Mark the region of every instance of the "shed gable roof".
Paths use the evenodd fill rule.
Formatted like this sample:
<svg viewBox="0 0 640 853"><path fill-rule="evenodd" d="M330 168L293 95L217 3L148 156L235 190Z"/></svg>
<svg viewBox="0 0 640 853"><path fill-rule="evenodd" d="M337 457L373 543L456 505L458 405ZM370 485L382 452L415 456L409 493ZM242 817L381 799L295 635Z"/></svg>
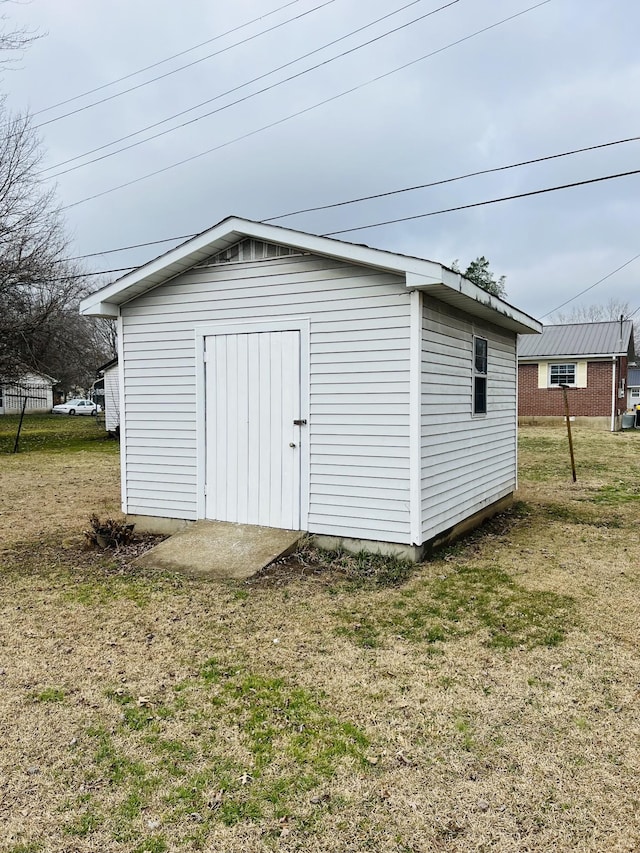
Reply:
<svg viewBox="0 0 640 853"><path fill-rule="evenodd" d="M518 355L520 360L529 360L537 358L590 357L608 357L626 355L633 343L633 324L631 320L622 321L614 321L544 326L541 335L533 337L528 336L519 341Z"/></svg>
<svg viewBox="0 0 640 853"><path fill-rule="evenodd" d="M478 287L460 274L438 263L304 232L229 216L216 225L127 274L83 300L80 307L81 314L117 317L121 305L174 278L248 237L273 244L283 245L298 251L384 270L405 277L406 289L426 291L435 298L487 321L525 335L539 333L542 327L538 321Z"/></svg>

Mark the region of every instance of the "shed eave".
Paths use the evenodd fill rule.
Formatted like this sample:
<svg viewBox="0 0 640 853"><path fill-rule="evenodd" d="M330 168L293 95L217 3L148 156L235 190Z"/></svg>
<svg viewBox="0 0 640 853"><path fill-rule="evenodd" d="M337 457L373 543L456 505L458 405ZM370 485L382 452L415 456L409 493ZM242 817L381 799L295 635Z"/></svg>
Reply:
<svg viewBox="0 0 640 853"><path fill-rule="evenodd" d="M400 255L383 250L253 221L231 217L177 247L130 272L83 300L80 305L80 313L95 316L104 305L121 305L181 274L246 237L286 245L301 252L335 259L375 268L401 275L412 271L431 281L441 281L441 265L432 261Z"/></svg>
<svg viewBox="0 0 640 853"><path fill-rule="evenodd" d="M519 334L540 334L543 328L541 323L479 287L460 274L441 266L439 280L428 280L423 276L407 272L406 281L407 288L420 290L453 307Z"/></svg>
<svg viewBox="0 0 640 853"><path fill-rule="evenodd" d="M404 277L408 288L429 290L440 300L501 326L522 334L538 334L543 327L534 319L484 291L459 274L433 261L399 254L379 249L235 217L229 217L216 225L106 286L81 302L80 309L81 314L111 317L118 316L118 307L177 276L246 237L288 246L301 252L325 257L381 270Z"/></svg>

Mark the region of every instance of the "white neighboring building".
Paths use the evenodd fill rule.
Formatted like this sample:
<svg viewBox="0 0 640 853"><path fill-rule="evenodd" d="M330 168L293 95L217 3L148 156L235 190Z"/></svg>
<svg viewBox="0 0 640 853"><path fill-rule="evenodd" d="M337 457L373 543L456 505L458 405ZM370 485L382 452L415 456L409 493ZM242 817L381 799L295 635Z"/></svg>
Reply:
<svg viewBox="0 0 640 853"><path fill-rule="evenodd" d="M627 404L628 410L636 410L637 407L640 407L640 368L636 367L629 367L627 377Z"/></svg>
<svg viewBox="0 0 640 853"><path fill-rule="evenodd" d="M541 324L438 263L231 217L83 300L83 314L119 318L122 508L141 528L169 530L202 518L305 530L332 544L400 552L419 558L430 544L444 540L509 504L516 485L517 381L517 334L540 333Z"/></svg>
<svg viewBox="0 0 640 853"><path fill-rule="evenodd" d="M120 425L120 394L119 363L117 357L98 368L97 373L100 378L94 383L93 390L94 399L102 405L105 422L105 429L111 433L118 433Z"/></svg>
<svg viewBox="0 0 640 853"><path fill-rule="evenodd" d="M33 372L25 372L20 380L8 382L0 381L0 415L20 414L23 409L25 397L26 401L25 413L33 414L51 412L53 404L53 387L56 383L55 379L46 375Z"/></svg>

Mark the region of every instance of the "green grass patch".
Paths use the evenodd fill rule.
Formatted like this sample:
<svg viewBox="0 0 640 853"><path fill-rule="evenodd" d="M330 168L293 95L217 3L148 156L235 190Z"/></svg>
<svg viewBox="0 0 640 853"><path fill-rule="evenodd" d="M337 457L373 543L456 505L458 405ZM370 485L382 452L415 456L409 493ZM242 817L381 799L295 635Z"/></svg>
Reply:
<svg viewBox="0 0 640 853"><path fill-rule="evenodd" d="M24 453L42 451L68 453L66 452L94 451L118 454L118 442L108 437L103 424L92 417L84 416L45 415L25 415L19 439L19 452ZM19 415L8 415L0 418L0 454L12 454L19 423Z"/></svg>
<svg viewBox="0 0 640 853"><path fill-rule="evenodd" d="M571 524L610 528L620 528L624 526L624 522L619 516L611 514L603 516L602 512L590 507L588 504L580 506L573 503L562 504L558 503L546 503L540 505L539 512L546 518Z"/></svg>
<svg viewBox="0 0 640 853"><path fill-rule="evenodd" d="M530 591L519 585L503 570L495 566L462 564L446 567L447 574L417 586L407 594L403 591L393 599L386 597L367 609L366 615L357 607L338 611L337 617L343 624L334 629L338 635L345 636L357 645L373 647L382 645L392 637L423 645L428 651L433 651L433 646L451 639L478 631L487 632L486 646L505 649L517 647L554 646L562 642L569 627L574 624L574 604L571 598L548 591Z"/></svg>
<svg viewBox="0 0 640 853"><path fill-rule="evenodd" d="M168 850L168 844L163 836L154 836L146 839L138 844L132 851L132 853L166 853Z"/></svg>
<svg viewBox="0 0 640 853"><path fill-rule="evenodd" d="M121 687L105 691L116 715L111 725L91 727L75 748L78 761L84 763L86 778L91 784L91 801L74 802L66 834L89 835L99 825L117 841L133 845L145 836L145 817L157 792L162 790L162 823L166 827L193 823L188 835L191 845L204 849L216 823L229 825L275 819L294 814L300 797L326 783L342 768L366 774L371 769L364 756L370 744L364 733L351 722L339 719L324 706L324 696L297 686L282 678L256 672L212 658L202 663L197 672L175 687L171 698L160 704L151 699L142 702ZM109 796L109 811L100 808L100 791Z"/></svg>
<svg viewBox="0 0 640 853"><path fill-rule="evenodd" d="M598 505L616 505L632 503L640 501L640 482L636 481L632 482L627 482L619 481L613 484L609 484L601 487L592 498L593 502Z"/></svg>
<svg viewBox="0 0 640 853"><path fill-rule="evenodd" d="M104 817L100 814L90 809L76 817L74 820L65 825L64 831L68 835L79 837L85 837L96 831L104 822Z"/></svg>
<svg viewBox="0 0 640 853"><path fill-rule="evenodd" d="M65 693L62 689L50 687L38 693L32 694L32 697L35 702L46 703L62 703L65 699Z"/></svg>
<svg viewBox="0 0 640 853"><path fill-rule="evenodd" d="M150 602L153 590L145 579L141 579L125 575L119 576L102 576L94 575L90 579L78 581L64 591L64 599L90 607L108 604L113 601L121 599L129 600L142 608L146 607ZM103 563L106 569L112 567L112 561L106 556Z"/></svg>

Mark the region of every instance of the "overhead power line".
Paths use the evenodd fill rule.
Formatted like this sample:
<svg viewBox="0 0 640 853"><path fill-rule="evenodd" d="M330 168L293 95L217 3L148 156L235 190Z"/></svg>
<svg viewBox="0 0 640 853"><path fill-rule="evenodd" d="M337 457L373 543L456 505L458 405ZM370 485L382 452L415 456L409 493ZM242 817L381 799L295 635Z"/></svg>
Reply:
<svg viewBox="0 0 640 853"><path fill-rule="evenodd" d="M425 213L417 214L345 229L327 232L321 236L333 236L415 220L437 215L489 205L511 200L539 195L602 182L624 177L640 174L640 169L633 170L550 187L486 200Z"/></svg>
<svg viewBox="0 0 640 853"><path fill-rule="evenodd" d="M134 267L127 267L123 268L120 268L81 273L67 275L56 279L56 281L68 281L86 278L86 277L128 272L136 268Z"/></svg>
<svg viewBox="0 0 640 853"><path fill-rule="evenodd" d="M319 236L332 237L347 233L430 217L458 211L501 203L507 201L539 195L602 182L618 178L631 176L640 174L640 169L626 172L560 185L540 189L472 203L384 221L326 233ZM106 270L90 273L90 275L98 275L131 270L136 267L128 267L121 270ZM83 275L77 275L70 278L79 278Z"/></svg>
<svg viewBox="0 0 640 853"><path fill-rule="evenodd" d="M429 188L459 181L465 179L509 170L521 167L540 163L632 142L640 141L640 136L636 136L575 149L555 154L529 159L506 165L471 172L458 176L404 188L325 205L302 209L261 220L265 222L271 222L297 215L330 209L391 196L403 193Z"/></svg>
<svg viewBox="0 0 640 853"><path fill-rule="evenodd" d="M348 50L220 107L138 141L49 176L55 178L126 151L210 117L303 76L411 26L449 7L457 4L461 0L451 0L445 4L418 17ZM53 171L75 161L111 147L190 113L268 77L345 40L423 1L424 0L411 0L411 2L377 19L273 69L195 105L135 131L54 165L44 168L42 172Z"/></svg>
<svg viewBox="0 0 640 853"><path fill-rule="evenodd" d="M381 80L454 47L550 3L553 0L543 0L523 10L491 24L433 51L339 93L298 111L233 139L217 145L156 170L66 205L60 210L66 210L96 199L136 184L217 151L225 148L296 118Z"/></svg>
<svg viewBox="0 0 640 853"><path fill-rule="evenodd" d="M578 148L563 152L520 161L513 163L467 173L457 176L438 180L430 182L341 201L297 210L262 219L261 222L267 223L294 216L312 212L317 212L383 198L456 182L473 177L490 174L557 159L637 141L640 141L640 136L636 136ZM183 235L129 245L74 257L64 260L69 261L85 259L102 255L167 243L190 239L197 235L193 234Z"/></svg>
<svg viewBox="0 0 640 853"><path fill-rule="evenodd" d="M82 260L94 257L98 257L103 255L116 253L124 251L172 242L183 241L196 236L197 231L191 234L183 235L150 241L143 242L113 249L110 249L99 252L94 252L57 261L53 261L53 263L65 263L73 261Z"/></svg>
<svg viewBox="0 0 640 853"><path fill-rule="evenodd" d="M213 37L184 50L96 87L43 108L32 114L36 116L88 96L124 81L185 55L258 22L300 2L300 0L288 0L290 1L247 22L243 23Z"/></svg>
<svg viewBox="0 0 640 853"><path fill-rule="evenodd" d="M614 275L621 270L628 266L640 257L640 253L601 278L591 285L577 293L573 296L559 305L542 315L539 319L543 319L554 313L564 307L571 302L583 295Z"/></svg>
<svg viewBox="0 0 640 853"><path fill-rule="evenodd" d="M276 30L294 21L299 20L335 2L335 0L323 0L325 1L306 11L243 39L205 56L172 70L118 92L77 108L35 125L34 130L87 110L99 105L110 101L186 69L247 43Z"/></svg>

